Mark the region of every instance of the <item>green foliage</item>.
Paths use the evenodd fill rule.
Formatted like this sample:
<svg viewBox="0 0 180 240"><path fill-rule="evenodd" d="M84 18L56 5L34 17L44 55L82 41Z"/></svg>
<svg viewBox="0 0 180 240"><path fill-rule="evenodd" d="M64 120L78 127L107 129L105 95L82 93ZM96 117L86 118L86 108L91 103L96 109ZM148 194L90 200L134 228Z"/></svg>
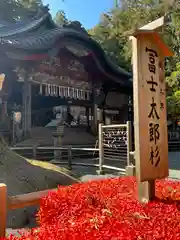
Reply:
<svg viewBox="0 0 180 240"><path fill-rule="evenodd" d="M170 25L165 28L164 32L165 40L175 53L175 57L166 60L166 73L168 76L175 67L176 67L176 63L180 62L179 52L180 46L180 37L179 39L180 31L180 3L177 1L167 1L161 0L157 1L151 0L122 0L118 7L112 9L108 14L103 14L101 18L99 23L94 28L89 30L89 33L100 43L111 59L121 66L126 68L127 70L131 70L131 45L129 42L127 37L124 37L124 33L129 30L137 29L139 27L158 18L159 17L168 13L171 13L172 21Z"/></svg>
<svg viewBox="0 0 180 240"><path fill-rule="evenodd" d="M171 75L166 78L167 81L169 86L170 86L173 92L179 91L177 90L180 89L180 63L179 61L176 65L176 67L175 71L171 72Z"/></svg>
<svg viewBox="0 0 180 240"><path fill-rule="evenodd" d="M167 96L167 109L169 118L175 122L179 119L180 115L180 63L179 61L176 65L176 67L175 71L172 72L171 75L166 78L167 81L169 86L170 86L172 91L171 95Z"/></svg>
<svg viewBox="0 0 180 240"><path fill-rule="evenodd" d="M175 122L179 119L180 115L180 90L179 90L175 92L170 96L167 96L167 109L169 118L174 122Z"/></svg>
<svg viewBox="0 0 180 240"><path fill-rule="evenodd" d="M127 44L127 38L122 36L122 34L124 30L123 28L124 28L123 24L120 24L119 19L119 14L118 9L114 9L112 14L103 14L101 17L100 23L96 26L93 29L89 30L89 34L93 36L95 40L99 42L105 51L112 61L116 63L122 67L128 70L130 70L131 67L130 62L130 44Z"/></svg>
<svg viewBox="0 0 180 240"><path fill-rule="evenodd" d="M168 110L169 116L174 119L180 115L180 69L180 5L179 1L175 0L129 0L121 0L121 4L119 4L119 1L116 1L118 6L113 9L107 14L103 14L101 18L99 23L94 28L89 30L89 32L95 40L99 42L104 49L108 56L115 62L119 65L127 70L131 70L131 44L128 40L128 37L123 36L125 32L130 30L134 30L166 14L170 15L172 20L170 24L165 27L163 31L163 36L165 41L174 52L174 56L170 58L167 58L165 63L167 80L168 84L171 88L172 92L171 96L167 96Z"/></svg>
<svg viewBox="0 0 180 240"><path fill-rule="evenodd" d="M66 25L69 23L68 19L67 19L64 11L60 10L56 13L55 19L54 17L54 21L55 21L57 25L61 26Z"/></svg>

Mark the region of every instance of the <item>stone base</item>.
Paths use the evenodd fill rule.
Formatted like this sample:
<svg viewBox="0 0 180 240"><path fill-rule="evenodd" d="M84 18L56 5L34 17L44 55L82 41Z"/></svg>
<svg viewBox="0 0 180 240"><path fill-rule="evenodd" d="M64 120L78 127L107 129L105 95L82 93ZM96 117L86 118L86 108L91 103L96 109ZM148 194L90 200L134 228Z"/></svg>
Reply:
<svg viewBox="0 0 180 240"><path fill-rule="evenodd" d="M136 176L136 170L135 172L136 169L134 165L130 165L126 167L126 176Z"/></svg>
<svg viewBox="0 0 180 240"><path fill-rule="evenodd" d="M103 170L98 170L96 171L98 175L104 175L105 173L105 171Z"/></svg>

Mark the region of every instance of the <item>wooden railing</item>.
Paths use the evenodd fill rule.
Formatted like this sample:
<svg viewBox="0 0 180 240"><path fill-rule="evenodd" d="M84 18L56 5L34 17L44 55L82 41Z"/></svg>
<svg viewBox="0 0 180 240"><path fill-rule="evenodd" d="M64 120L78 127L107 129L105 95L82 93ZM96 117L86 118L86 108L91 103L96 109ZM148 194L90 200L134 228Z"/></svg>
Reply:
<svg viewBox="0 0 180 240"><path fill-rule="evenodd" d="M121 172L125 172L126 166L132 164L131 159L130 151L132 151L132 145L131 122L127 120L126 124L115 124L107 125L99 124L99 139L98 137L99 143L99 169L100 173L104 172L103 168L107 167L108 169L117 170Z"/></svg>
<svg viewBox="0 0 180 240"><path fill-rule="evenodd" d="M63 154L63 159L66 160L68 159L69 155L73 157L72 158L84 158L89 156L89 158L93 157L95 154L93 153L98 153L99 149L98 148L88 147L87 146L81 147L63 146L59 147L49 146L22 146L20 147L11 147L10 149L13 151L15 151L21 155L25 156L24 157L42 160L47 160L56 159L56 151L61 151Z"/></svg>
<svg viewBox="0 0 180 240"><path fill-rule="evenodd" d="M73 166L98 167L100 171L98 172L100 173L102 168L105 169L122 172L122 174L125 174L125 169L127 165L128 161L127 159L124 159L123 165L119 167L119 161L115 161L113 157L106 162L106 164L102 163L102 161L100 161L99 154L99 148L79 148L75 147L75 148L70 146L68 147L34 147L30 147L26 146L28 147L13 147L10 149L25 157L30 158L47 161L49 160L53 160L52 163L55 164L66 165L71 171L73 168ZM53 153L55 151L59 151L61 152L61 156L56 158L55 154L52 154L52 157L48 159L44 159L39 153L40 149L42 151L41 154L46 155L50 149ZM25 151L28 151L28 154L24 154Z"/></svg>
<svg viewBox="0 0 180 240"><path fill-rule="evenodd" d="M4 184L0 184L0 205L1 203L0 210L0 238L3 237L5 237L6 233L6 225L7 213L9 210L13 210L26 207L32 206L39 205L40 201L43 197L47 196L49 191L55 191L56 189L47 190L29 193L27 194L18 195L14 196L8 196L7 193L7 186Z"/></svg>
<svg viewBox="0 0 180 240"><path fill-rule="evenodd" d="M169 152L180 152L180 141L169 141L168 144Z"/></svg>

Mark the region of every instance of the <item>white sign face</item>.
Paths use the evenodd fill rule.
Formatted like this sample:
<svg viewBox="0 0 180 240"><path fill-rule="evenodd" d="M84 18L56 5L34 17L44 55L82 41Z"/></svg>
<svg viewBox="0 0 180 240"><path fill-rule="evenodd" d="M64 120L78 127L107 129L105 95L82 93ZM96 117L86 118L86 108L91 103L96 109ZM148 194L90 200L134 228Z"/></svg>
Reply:
<svg viewBox="0 0 180 240"><path fill-rule="evenodd" d="M137 175L140 181L154 180L158 178L164 178L168 176L168 144L167 131L166 108L166 87L163 74L164 72L164 57L162 57L161 53L157 46L148 38L144 35L137 38L137 51L134 55L134 59L136 63L134 67L134 92L135 132L135 149L137 161L136 168L137 166Z"/></svg>

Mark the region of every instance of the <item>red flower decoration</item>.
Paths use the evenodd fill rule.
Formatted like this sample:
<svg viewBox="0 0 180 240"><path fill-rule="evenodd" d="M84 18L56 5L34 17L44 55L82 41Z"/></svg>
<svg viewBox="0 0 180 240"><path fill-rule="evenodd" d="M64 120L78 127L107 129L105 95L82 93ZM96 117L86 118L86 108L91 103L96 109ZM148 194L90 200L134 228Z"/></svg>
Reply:
<svg viewBox="0 0 180 240"><path fill-rule="evenodd" d="M138 202L137 197L136 182L135 178L126 177L122 178L116 178L97 181L91 181L87 183L77 184L67 187L61 187L55 192L50 192L48 196L42 199L38 216L40 227L32 230L26 235L22 234L21 238L11 236L6 239L13 240L48 240L46 239L56 240L108 240L180 240L180 182L165 180L156 182L156 200L147 204L142 204Z"/></svg>

